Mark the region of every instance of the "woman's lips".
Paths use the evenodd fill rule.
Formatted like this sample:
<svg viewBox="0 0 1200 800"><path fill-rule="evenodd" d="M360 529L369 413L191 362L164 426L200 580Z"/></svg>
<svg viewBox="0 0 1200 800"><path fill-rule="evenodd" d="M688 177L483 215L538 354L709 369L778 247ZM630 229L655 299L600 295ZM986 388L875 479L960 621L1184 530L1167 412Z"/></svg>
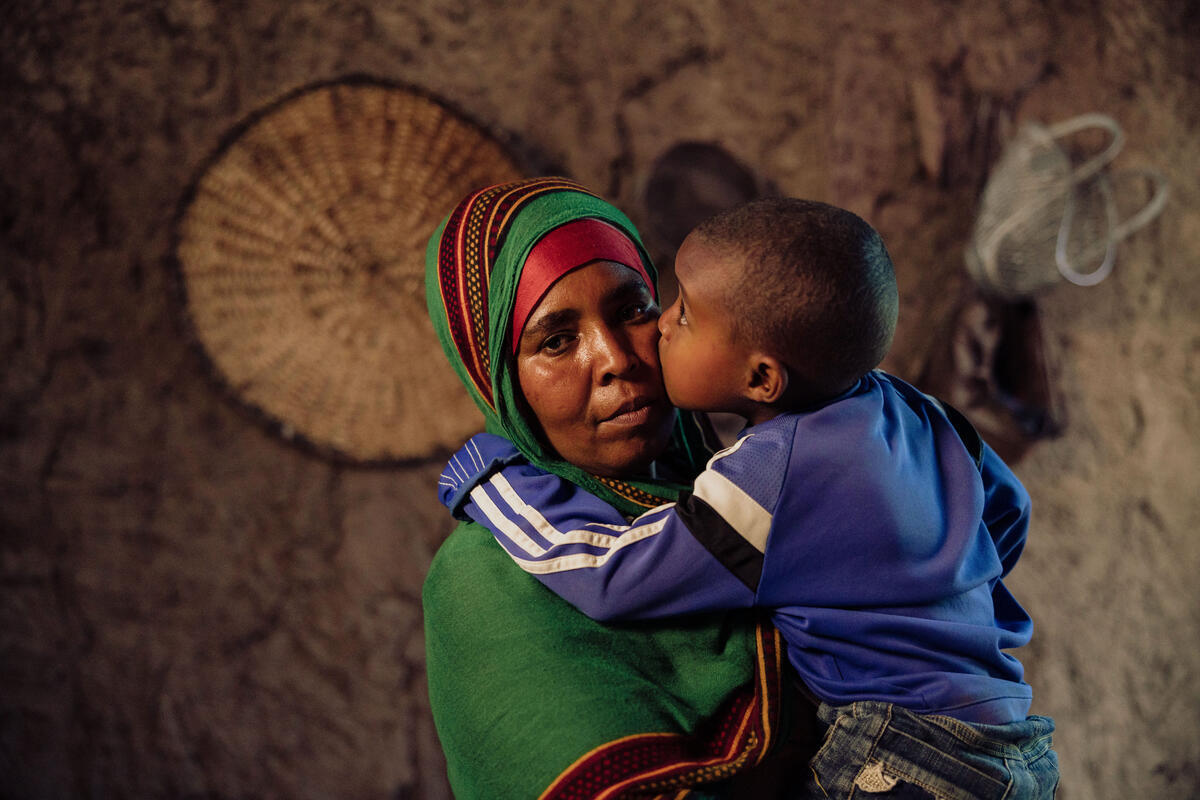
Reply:
<svg viewBox="0 0 1200 800"><path fill-rule="evenodd" d="M645 424L651 416L654 406L654 400L647 398L637 398L637 399L624 403L611 415L601 420L601 424L608 424L633 427Z"/></svg>

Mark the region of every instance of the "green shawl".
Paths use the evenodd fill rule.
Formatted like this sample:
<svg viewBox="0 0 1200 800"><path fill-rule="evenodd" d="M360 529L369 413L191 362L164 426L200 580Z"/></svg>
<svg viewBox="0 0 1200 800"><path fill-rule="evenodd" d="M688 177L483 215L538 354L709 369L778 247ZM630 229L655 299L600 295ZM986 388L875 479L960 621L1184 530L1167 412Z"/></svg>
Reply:
<svg viewBox="0 0 1200 800"><path fill-rule="evenodd" d="M688 795L687 788L727 777L759 762L777 730L780 660L778 634L741 613L642 624L602 625L587 618L516 566L483 526L464 522L452 533L434 558L423 589L428 683L432 711L456 798L612 798L624 793ZM620 211L576 184L562 179L534 179L485 189L469 196L450 214L430 240L426 261L426 302L445 353L486 418L487 430L510 438L533 463L585 487L630 515L675 498L681 486L598 478L549 454L519 410L514 362L506 349L516 287L526 256L541 236L565 222L590 216L614 224L637 243L649 275L656 276L633 225ZM667 458L695 475L704 457L692 415L681 415Z"/></svg>

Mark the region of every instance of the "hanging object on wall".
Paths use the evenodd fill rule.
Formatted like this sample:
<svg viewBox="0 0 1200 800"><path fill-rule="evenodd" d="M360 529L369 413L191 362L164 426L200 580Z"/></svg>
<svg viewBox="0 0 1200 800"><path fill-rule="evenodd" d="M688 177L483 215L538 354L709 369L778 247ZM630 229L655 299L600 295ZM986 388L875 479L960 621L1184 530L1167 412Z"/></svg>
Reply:
<svg viewBox="0 0 1200 800"><path fill-rule="evenodd" d="M1083 287L1098 284L1112 271L1119 242L1158 216L1167 200L1168 188L1164 176L1152 169L1110 171L1108 167L1124 145L1124 133L1112 118L1101 114L1084 114L1047 127L1032 121L1022 125L993 168L983 193L971 242L966 253L967 270L981 286L1002 296L1023 297L1064 280ZM1076 164L1063 144L1067 137L1092 129L1105 133L1108 146L1082 163ZM1118 194L1123 190L1135 191L1134 181L1151 185L1151 197L1140 210L1121 221L1118 215Z"/></svg>
<svg viewBox="0 0 1200 800"><path fill-rule="evenodd" d="M299 90L258 113L228 136L189 192L178 219L174 258L186 316L201 350L225 386L283 436L306 443L321 453L355 462L388 463L426 458L456 444L483 425L480 416L442 356L426 312L424 296L424 250L431 234L460 198L476 187L517 179L522 175L509 151L485 131L421 91L357 77Z"/></svg>
<svg viewBox="0 0 1200 800"><path fill-rule="evenodd" d="M648 223L645 233L646 238L658 244L668 258L661 259L666 266L689 232L699 223L715 214L773 191L773 187L763 186L754 173L720 144L715 142L683 141L675 144L656 159L645 182L642 198Z"/></svg>

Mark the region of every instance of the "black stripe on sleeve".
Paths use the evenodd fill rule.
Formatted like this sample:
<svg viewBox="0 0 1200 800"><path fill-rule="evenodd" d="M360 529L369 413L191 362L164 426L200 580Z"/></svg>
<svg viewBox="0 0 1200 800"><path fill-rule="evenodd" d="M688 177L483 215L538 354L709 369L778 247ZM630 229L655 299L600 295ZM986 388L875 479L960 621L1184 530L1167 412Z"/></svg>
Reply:
<svg viewBox="0 0 1200 800"><path fill-rule="evenodd" d="M967 449L973 460L977 469L982 469L983 447L983 442L979 433L964 415L951 405L939 399L939 404Z"/></svg>
<svg viewBox="0 0 1200 800"><path fill-rule="evenodd" d="M685 492L676 503L676 511L680 519L699 542L720 562L753 592L757 591L763 568L764 556L715 511L710 505L690 492Z"/></svg>

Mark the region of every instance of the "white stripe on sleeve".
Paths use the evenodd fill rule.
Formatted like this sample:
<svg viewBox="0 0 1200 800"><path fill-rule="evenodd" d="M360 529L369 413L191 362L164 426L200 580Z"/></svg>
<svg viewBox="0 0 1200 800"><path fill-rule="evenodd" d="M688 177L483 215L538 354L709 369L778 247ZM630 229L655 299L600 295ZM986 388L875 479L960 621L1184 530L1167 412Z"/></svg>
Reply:
<svg viewBox="0 0 1200 800"><path fill-rule="evenodd" d="M506 537L516 546L532 556L539 556L544 554L546 550L527 536L523 530L500 510L488 495L482 485L477 485L470 493L471 498L498 533Z"/></svg>
<svg viewBox="0 0 1200 800"><path fill-rule="evenodd" d="M593 568L602 566L621 549L625 547L658 534L666 524L666 518L662 518L655 522L643 526L620 537L616 544L601 554L578 553L546 560L527 560L513 556L513 560L527 572L534 574L547 574L585 568Z"/></svg>
<svg viewBox="0 0 1200 800"><path fill-rule="evenodd" d="M524 502L501 473L496 473L487 482L500 497L499 503L495 502L482 485L476 486L471 493L471 498L497 533L510 541L518 549L535 559L545 555L558 546L579 544L605 549L601 554L577 553L541 560L529 560L513 555L513 559L526 571L535 574L544 574L603 565L620 549L653 536L662 531L668 520L665 514L652 521L638 524L645 517L674 505L668 504L647 511L628 527L603 523L589 523L598 527L616 531L619 536L585 528L563 531L558 530L535 508ZM528 535L501 506L506 506L513 514L527 522L550 544L549 548L543 547Z"/></svg>
<svg viewBox="0 0 1200 800"><path fill-rule="evenodd" d="M771 514L740 487L728 478L712 469L715 462L737 451L750 435L738 440L735 444L713 456L708 463L706 469L697 479L693 488L693 494L705 502L758 551L764 553L772 522Z"/></svg>

